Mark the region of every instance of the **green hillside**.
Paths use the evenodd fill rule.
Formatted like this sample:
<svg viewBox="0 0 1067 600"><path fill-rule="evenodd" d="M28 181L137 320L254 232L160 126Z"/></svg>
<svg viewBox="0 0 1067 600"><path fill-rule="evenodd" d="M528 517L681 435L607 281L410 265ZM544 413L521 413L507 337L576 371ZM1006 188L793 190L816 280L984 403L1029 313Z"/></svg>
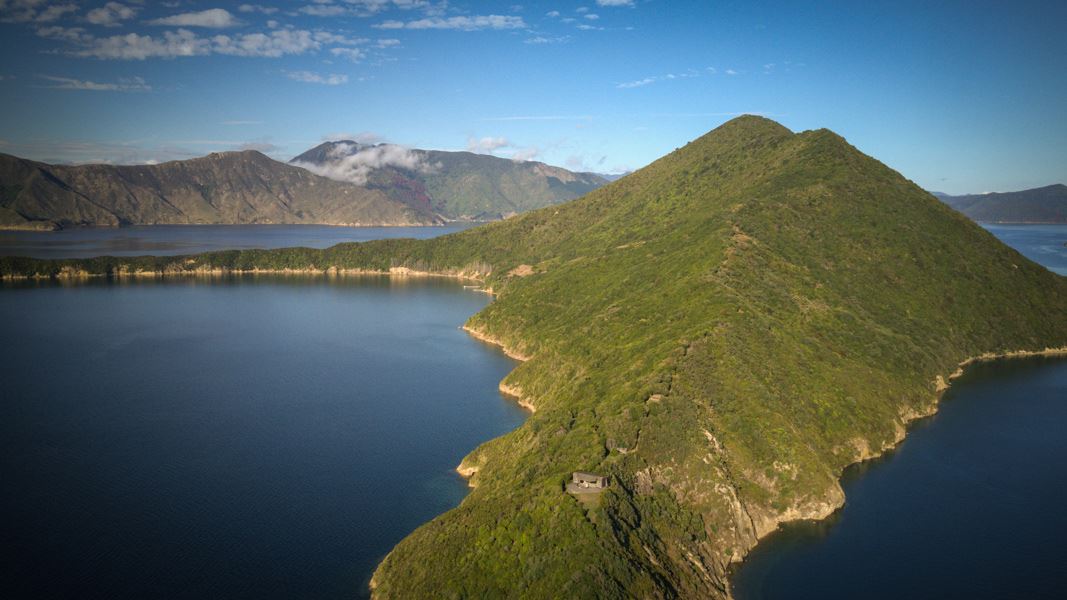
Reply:
<svg viewBox="0 0 1067 600"><path fill-rule="evenodd" d="M844 499L837 480L844 466L896 443L908 418L931 411L936 399L935 379L951 375L963 359L979 354L1067 346L1067 280L1029 261L960 214L826 129L795 134L767 119L741 116L647 167L572 202L441 238L346 244L322 251L306 249L214 253L190 258L95 259L80 262L0 258L0 275L49 275L66 272L166 271L337 268L383 270L399 267L480 277L498 296L467 325L529 358L504 380L537 409L522 427L475 450L463 461L476 486L460 506L419 528L395 548L375 573L375 595L382 598L467 597L724 597L727 568L783 519L825 516ZM562 489L574 469L608 474L614 483L595 504L580 503Z"/></svg>

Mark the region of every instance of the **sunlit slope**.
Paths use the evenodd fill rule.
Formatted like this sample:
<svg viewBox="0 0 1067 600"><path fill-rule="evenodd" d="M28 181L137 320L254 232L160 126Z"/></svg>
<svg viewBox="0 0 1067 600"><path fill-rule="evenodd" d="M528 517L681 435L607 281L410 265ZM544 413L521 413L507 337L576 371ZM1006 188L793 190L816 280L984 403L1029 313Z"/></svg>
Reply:
<svg viewBox="0 0 1067 600"><path fill-rule="evenodd" d="M490 282L502 295L469 324L531 358L505 380L539 408L525 427L474 452L464 466L478 467L477 488L462 507L423 527L397 547L376 574L379 596L400 598L429 593L478 596L521 590L530 597L679 595L696 597L723 593L725 562L741 554L782 516L822 516L841 499L836 479L843 466L896 440L905 417L926 411L935 397L934 378L951 373L960 360L980 353L1067 344L1067 285L828 130L793 135L766 119L744 118L728 124L647 168L569 205L432 243L434 257L456 254L452 267L474 258L495 266ZM561 492L562 482L575 468L610 473L620 483L590 512ZM533 267L533 275L506 277L520 263Z"/></svg>

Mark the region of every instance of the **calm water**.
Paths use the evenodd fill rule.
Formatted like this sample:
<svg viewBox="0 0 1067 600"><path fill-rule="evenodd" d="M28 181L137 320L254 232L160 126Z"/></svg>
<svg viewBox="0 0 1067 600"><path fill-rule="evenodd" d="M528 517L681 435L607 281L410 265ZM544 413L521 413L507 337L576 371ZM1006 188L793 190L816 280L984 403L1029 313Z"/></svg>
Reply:
<svg viewBox="0 0 1067 600"><path fill-rule="evenodd" d="M1067 225L988 225L982 225L1008 245L1013 247L1028 258L1040 264L1061 275L1067 275Z"/></svg>
<svg viewBox="0 0 1067 600"><path fill-rule="evenodd" d="M469 337L457 327L489 299L448 281L367 279L245 279L222 281L182 280L157 283L7 286L0 290L0 380L4 394L0 409L1 597L230 598L348 598L362 596L374 566L405 534L461 501L467 486L452 470L470 449L519 425L524 413L496 391L498 382L515 364L498 351Z"/></svg>
<svg viewBox="0 0 1067 600"><path fill-rule="evenodd" d="M916 424L896 451L882 459L850 468L842 480L847 498L845 507L827 522L788 525L760 543L732 580L738 600L818 598L823 599L1063 598L1067 585L1066 551L1067 529L1067 360L1033 359L987 364L970 368L946 393L939 414Z"/></svg>
<svg viewBox="0 0 1067 600"><path fill-rule="evenodd" d="M354 242L391 238L430 238L468 228L475 224L465 223L440 227L341 227L306 225L221 225L139 226L120 228L86 228L62 230L53 232L0 231L0 255L30 256L37 258L78 258L99 256L176 255L227 249L298 247L324 248L343 242Z"/></svg>

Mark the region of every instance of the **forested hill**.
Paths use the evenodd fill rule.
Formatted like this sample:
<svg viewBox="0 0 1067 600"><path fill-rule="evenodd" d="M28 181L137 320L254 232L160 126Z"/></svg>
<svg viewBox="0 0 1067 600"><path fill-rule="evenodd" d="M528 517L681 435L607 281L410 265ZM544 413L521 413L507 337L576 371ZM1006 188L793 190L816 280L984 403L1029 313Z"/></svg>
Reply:
<svg viewBox="0 0 1067 600"><path fill-rule="evenodd" d="M469 320L468 327L528 358L504 382L537 409L518 430L482 445L462 462L476 486L460 506L419 528L393 550L374 574L374 594L381 598L466 597L726 597L728 567L782 520L825 517L844 500L837 478L845 466L894 445L908 420L931 411L943 382L968 356L1067 346L1067 280L1025 259L976 224L828 130L793 133L768 119L746 116L731 121L649 166L572 202L429 241L393 240L310 249L214 253L194 257L60 261L0 258L0 274L12 275L272 269L412 269L480 278L497 293L496 300ZM610 475L612 484L595 504L582 504L563 489L575 469Z"/></svg>

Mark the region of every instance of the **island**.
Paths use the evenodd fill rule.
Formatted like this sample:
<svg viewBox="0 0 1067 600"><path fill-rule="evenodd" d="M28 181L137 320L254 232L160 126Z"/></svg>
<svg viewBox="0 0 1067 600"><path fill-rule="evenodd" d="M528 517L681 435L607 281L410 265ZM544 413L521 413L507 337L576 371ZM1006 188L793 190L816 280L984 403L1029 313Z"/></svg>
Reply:
<svg viewBox="0 0 1067 600"><path fill-rule="evenodd" d="M417 529L385 556L371 583L376 598L525 596L530 598L579 597L729 597L728 570L781 522L827 517L844 502L838 478L847 465L879 455L903 439L908 422L935 411L939 396L970 361L1067 351L1067 279L1034 264L978 225L827 129L795 133L766 118L747 116L734 119L650 165L567 204L548 207L488 225L429 240L386 240L314 250L304 248L219 252L193 256L48 260L0 258L3 278L228 276L250 272L463 277L496 296L465 327L523 360L501 385L535 410L521 427L476 449L458 466L474 486L461 505ZM593 474L607 482L592 504L566 492L575 475L588 486Z"/></svg>

